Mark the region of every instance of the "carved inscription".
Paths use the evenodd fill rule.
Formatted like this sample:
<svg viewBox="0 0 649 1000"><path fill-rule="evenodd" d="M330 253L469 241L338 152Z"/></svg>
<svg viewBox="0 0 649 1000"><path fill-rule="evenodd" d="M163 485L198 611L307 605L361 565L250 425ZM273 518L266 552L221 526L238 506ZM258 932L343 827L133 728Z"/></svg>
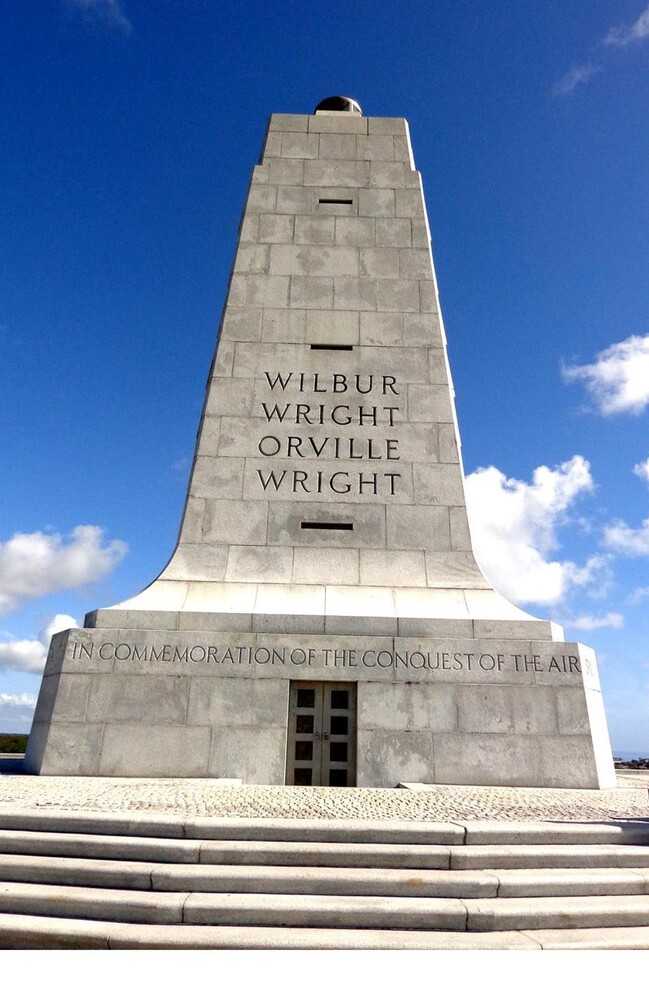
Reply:
<svg viewBox="0 0 649 1000"><path fill-rule="evenodd" d="M574 654L532 655L501 652L457 652L421 649L410 650L337 648L320 645L305 648L283 645L246 644L242 645L211 645L185 643L171 644L100 641L72 641L68 655L73 660L89 660L148 663L190 664L194 663L242 665L272 665L347 668L361 667L382 670L471 672L478 675L508 673L558 673L581 674L579 658Z"/></svg>
<svg viewBox="0 0 649 1000"><path fill-rule="evenodd" d="M257 443L258 455L264 459L292 460L290 468L264 466L255 470L263 492L272 495L284 490L297 495L396 496L402 476L392 465L400 460L399 440L394 429L399 418L401 390L394 375L332 373L327 376L317 373L264 371L266 387L277 401L261 401L261 414L269 427ZM375 471L355 471L347 466L338 469L332 462L350 463L355 461L389 463L388 467L381 466ZM385 434L368 437L363 428L383 428ZM335 433L326 433L323 427L334 425ZM310 399L310 403L299 401L306 396ZM318 462L326 463L326 467L318 467Z"/></svg>

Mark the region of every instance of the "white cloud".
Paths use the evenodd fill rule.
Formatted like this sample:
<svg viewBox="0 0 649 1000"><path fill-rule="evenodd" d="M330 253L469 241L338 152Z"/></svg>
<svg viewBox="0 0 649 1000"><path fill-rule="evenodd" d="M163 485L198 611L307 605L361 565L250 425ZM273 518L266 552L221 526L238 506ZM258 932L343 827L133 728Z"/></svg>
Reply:
<svg viewBox="0 0 649 1000"><path fill-rule="evenodd" d="M75 628L78 624L75 619L68 615L62 614L57 614L44 626L37 639L17 639L10 637L0 643L0 671L9 670L31 673L40 673L44 667L48 649L52 635L70 628Z"/></svg>
<svg viewBox="0 0 649 1000"><path fill-rule="evenodd" d="M577 630L588 631L606 628L617 629L623 628L624 624L624 618L622 614L618 612L610 612L599 617L586 614L578 617L567 625Z"/></svg>
<svg viewBox="0 0 649 1000"><path fill-rule="evenodd" d="M600 71L601 67L591 63L575 65L556 82L553 88L553 94L556 96L566 96L572 94L578 87L587 83Z"/></svg>
<svg viewBox="0 0 649 1000"><path fill-rule="evenodd" d="M628 603L633 604L638 604L649 598L649 586L645 586L643 587L638 587L633 590L627 599Z"/></svg>
<svg viewBox="0 0 649 1000"><path fill-rule="evenodd" d="M567 381L583 381L603 416L625 412L639 415L649 404L649 335L636 335L614 344L597 354L594 363L563 367L563 375Z"/></svg>
<svg viewBox="0 0 649 1000"><path fill-rule="evenodd" d="M592 557L581 567L571 562L548 559L549 554L558 548L556 532L566 512L580 495L594 489L589 463L581 456L577 455L554 469L542 465L534 470L531 483L508 478L496 467L480 468L466 478L467 503L477 557L486 575L496 588L514 602L553 605L560 601L571 586L601 585L608 573L608 557L599 555Z"/></svg>
<svg viewBox="0 0 649 1000"><path fill-rule="evenodd" d="M636 464L633 468L633 473L639 477L649 482L649 457L643 461Z"/></svg>
<svg viewBox="0 0 649 1000"><path fill-rule="evenodd" d="M640 528L633 528L629 526L621 519L614 521L604 529L603 543L606 548L633 557L649 555L649 517L641 523Z"/></svg>
<svg viewBox="0 0 649 1000"><path fill-rule="evenodd" d="M125 13L120 0L66 0L69 7L80 12L86 21L106 26L111 29L119 31L129 36L133 29L133 25Z"/></svg>
<svg viewBox="0 0 649 1000"><path fill-rule="evenodd" d="M603 40L605 45L619 47L623 47L636 42L641 42L649 39L649 5L638 17L631 25L622 25L611 28Z"/></svg>
<svg viewBox="0 0 649 1000"><path fill-rule="evenodd" d="M6 613L28 599L94 582L112 571L127 552L126 542L118 540L104 541L103 528L91 525L81 525L74 528L68 540L55 533L34 532L30 534L16 533L4 543L0 542L0 614Z"/></svg>

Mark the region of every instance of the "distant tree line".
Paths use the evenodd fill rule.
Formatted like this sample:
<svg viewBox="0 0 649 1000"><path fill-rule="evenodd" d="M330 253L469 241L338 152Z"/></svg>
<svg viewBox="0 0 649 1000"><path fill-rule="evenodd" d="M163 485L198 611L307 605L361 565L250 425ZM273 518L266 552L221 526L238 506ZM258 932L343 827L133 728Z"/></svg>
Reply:
<svg viewBox="0 0 649 1000"><path fill-rule="evenodd" d="M26 734L4 734L0 733L0 754L5 754L24 753L26 749L28 737Z"/></svg>

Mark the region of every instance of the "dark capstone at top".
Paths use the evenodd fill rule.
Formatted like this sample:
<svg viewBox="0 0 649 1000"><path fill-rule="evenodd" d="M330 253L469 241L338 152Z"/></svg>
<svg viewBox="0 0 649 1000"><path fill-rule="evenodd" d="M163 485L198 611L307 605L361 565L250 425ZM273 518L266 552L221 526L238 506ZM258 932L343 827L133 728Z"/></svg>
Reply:
<svg viewBox="0 0 649 1000"><path fill-rule="evenodd" d="M332 96L324 99L316 106L315 111L339 111L354 112L362 114L362 109L359 103L355 100L351 98L343 96Z"/></svg>

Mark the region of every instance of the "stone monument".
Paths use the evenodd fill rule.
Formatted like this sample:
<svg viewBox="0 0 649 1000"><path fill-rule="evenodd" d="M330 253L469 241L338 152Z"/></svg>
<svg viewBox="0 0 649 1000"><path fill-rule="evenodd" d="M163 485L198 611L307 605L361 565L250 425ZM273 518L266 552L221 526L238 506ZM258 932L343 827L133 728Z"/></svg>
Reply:
<svg viewBox="0 0 649 1000"><path fill-rule="evenodd" d="M53 637L28 747L28 767L39 774L223 777L264 784L394 786L403 781L602 788L616 783L595 655L589 647L564 642L561 628L517 609L492 588L475 561L466 513L460 445L421 180L415 168L406 119L363 116L355 101L331 97L311 115L272 114L260 164L254 168L205 403L177 548L161 575L137 596L87 615L84 626Z"/></svg>

